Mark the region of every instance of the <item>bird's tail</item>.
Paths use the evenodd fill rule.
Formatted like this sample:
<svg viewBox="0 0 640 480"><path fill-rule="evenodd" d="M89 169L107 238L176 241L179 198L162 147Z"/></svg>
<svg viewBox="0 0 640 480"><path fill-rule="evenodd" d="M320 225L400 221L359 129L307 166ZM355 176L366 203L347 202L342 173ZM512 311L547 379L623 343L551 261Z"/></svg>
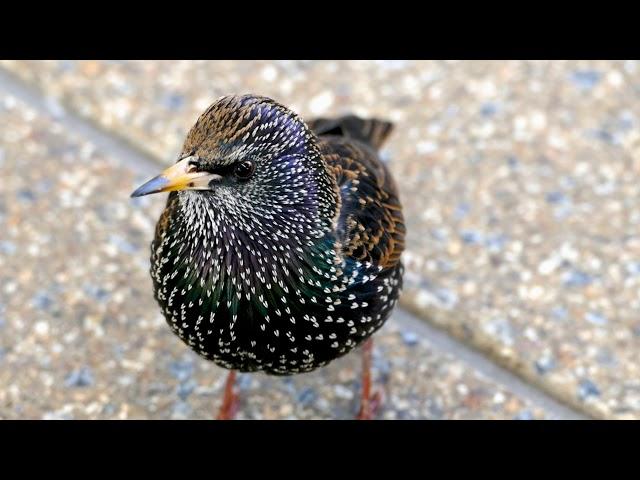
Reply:
<svg viewBox="0 0 640 480"><path fill-rule="evenodd" d="M318 118L308 122L308 126L318 135L338 135L356 139L364 142L372 146L377 150L382 146L387 138L393 130L393 123L375 118L365 119L353 115L349 115L341 117L332 119L322 118Z"/></svg>

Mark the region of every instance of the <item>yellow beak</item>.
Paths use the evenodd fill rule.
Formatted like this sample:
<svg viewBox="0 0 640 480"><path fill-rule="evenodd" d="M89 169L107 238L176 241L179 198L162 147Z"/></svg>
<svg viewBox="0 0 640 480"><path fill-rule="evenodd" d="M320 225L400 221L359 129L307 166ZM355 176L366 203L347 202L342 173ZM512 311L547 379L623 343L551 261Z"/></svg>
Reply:
<svg viewBox="0 0 640 480"><path fill-rule="evenodd" d="M186 157L164 171L135 190L130 197L137 197L155 193L182 190L207 190L211 189L211 183L219 181L222 177L217 174L201 171L196 171L193 165L194 157Z"/></svg>

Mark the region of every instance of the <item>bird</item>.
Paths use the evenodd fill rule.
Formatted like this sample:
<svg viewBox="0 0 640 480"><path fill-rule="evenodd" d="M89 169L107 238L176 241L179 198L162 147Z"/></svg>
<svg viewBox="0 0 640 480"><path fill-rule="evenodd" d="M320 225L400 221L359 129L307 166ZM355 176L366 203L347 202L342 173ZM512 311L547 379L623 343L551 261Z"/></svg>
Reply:
<svg viewBox="0 0 640 480"><path fill-rule="evenodd" d="M381 402L380 392L372 392L371 375L372 335L387 321L401 293L404 268L401 260L406 231L397 185L378 152L394 127L389 121L352 115L306 121L284 105L263 95L226 95L209 106L191 127L176 163L132 192L133 197L169 191L166 205L157 223L151 246L151 275L155 297L170 329L198 355L229 371L217 419L234 419L240 402L235 386L237 372L263 372L269 375L286 376L314 371L358 348L362 351L362 381L358 419L373 419Z"/></svg>

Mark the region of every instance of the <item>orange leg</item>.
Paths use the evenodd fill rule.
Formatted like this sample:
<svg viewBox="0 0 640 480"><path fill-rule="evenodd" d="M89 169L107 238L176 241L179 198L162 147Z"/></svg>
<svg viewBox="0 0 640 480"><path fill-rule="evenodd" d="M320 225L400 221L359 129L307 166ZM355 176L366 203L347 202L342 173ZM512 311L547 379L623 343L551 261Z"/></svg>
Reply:
<svg viewBox="0 0 640 480"><path fill-rule="evenodd" d="M363 361L362 384L361 407L356 419L363 420L369 420L373 419L381 403L381 395L379 391L377 391L371 394L371 361L373 345L373 339L369 338L363 345Z"/></svg>
<svg viewBox="0 0 640 480"><path fill-rule="evenodd" d="M236 371L231 370L227 377L222 405L217 416L217 420L231 420L234 418L238 408L239 402L239 395L234 390L234 386L236 378Z"/></svg>

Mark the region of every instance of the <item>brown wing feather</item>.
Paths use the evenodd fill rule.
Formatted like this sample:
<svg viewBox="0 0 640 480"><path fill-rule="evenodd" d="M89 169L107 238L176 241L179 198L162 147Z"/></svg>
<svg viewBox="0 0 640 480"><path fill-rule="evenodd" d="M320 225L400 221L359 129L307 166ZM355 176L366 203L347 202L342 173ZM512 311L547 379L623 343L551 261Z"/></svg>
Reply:
<svg viewBox="0 0 640 480"><path fill-rule="evenodd" d="M334 173L341 191L342 203L340 216L338 222L338 234L343 242L343 250L345 254L362 261L371 261L386 268L397 266L404 248L405 228L401 205L394 180L384 164L379 159L377 154L371 147L355 140L337 136L321 136L319 144L320 148L327 163Z"/></svg>

